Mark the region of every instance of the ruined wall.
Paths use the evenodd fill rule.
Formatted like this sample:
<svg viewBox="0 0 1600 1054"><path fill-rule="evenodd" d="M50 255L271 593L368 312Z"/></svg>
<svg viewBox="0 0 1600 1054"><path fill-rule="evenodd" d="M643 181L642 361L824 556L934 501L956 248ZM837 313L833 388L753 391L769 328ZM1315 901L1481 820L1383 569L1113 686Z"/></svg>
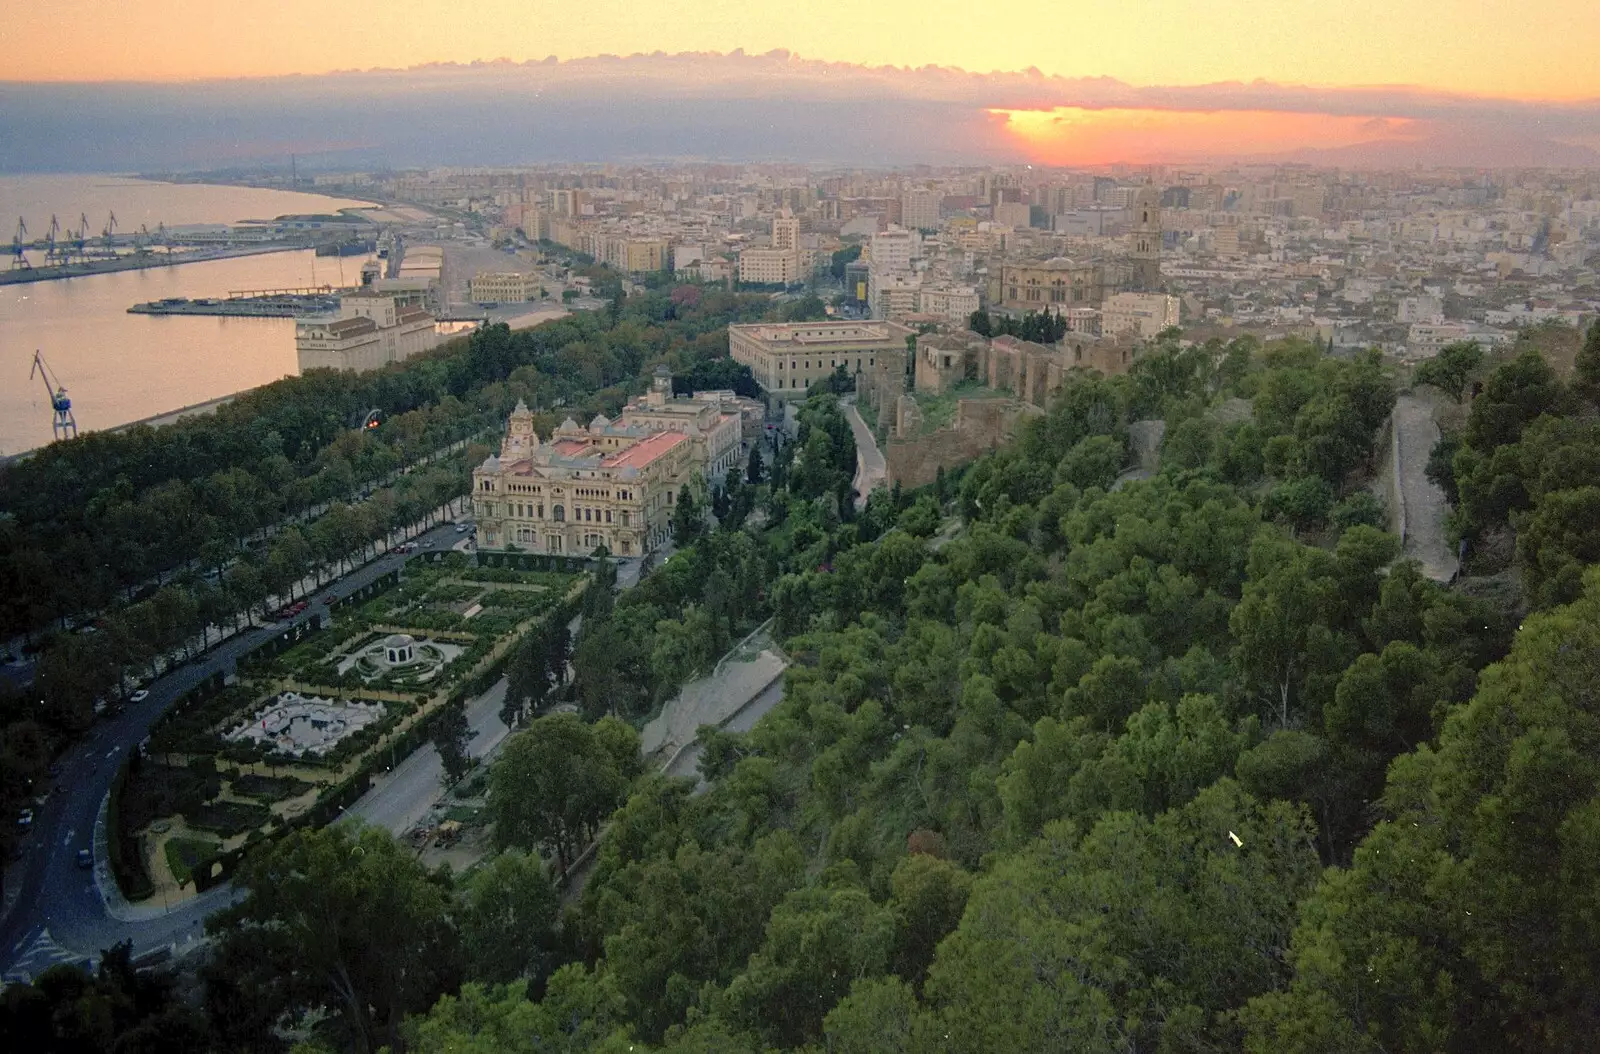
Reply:
<svg viewBox="0 0 1600 1054"><path fill-rule="evenodd" d="M958 401L956 419L951 425L920 437L890 439L884 449L888 480L891 486L897 483L906 488L928 485L934 481L940 468L952 469L972 461L1010 439L1025 416L1039 411L1011 399L963 399Z"/></svg>

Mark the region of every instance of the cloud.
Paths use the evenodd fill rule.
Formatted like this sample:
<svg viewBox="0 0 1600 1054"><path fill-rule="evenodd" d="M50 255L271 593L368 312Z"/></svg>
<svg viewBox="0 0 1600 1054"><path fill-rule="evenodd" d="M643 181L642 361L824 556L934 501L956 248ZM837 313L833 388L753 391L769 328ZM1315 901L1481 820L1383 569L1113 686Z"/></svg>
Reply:
<svg viewBox="0 0 1600 1054"><path fill-rule="evenodd" d="M777 50L764 55L690 53L488 62L181 84L0 84L0 171L196 167L271 155L292 143L329 144L318 155L326 164L491 164L691 157L889 163L1005 162L1028 156L1029 145L988 115L993 111L1160 111L1184 114L1300 114L1333 120L1305 127L1355 127L1374 140L1434 144L1451 156L1511 157L1495 144L1523 143L1515 155L1566 158L1546 164L1593 164L1592 150L1571 145L1600 141L1600 100L1549 102L1472 96L1403 86L1329 88L1255 81L1182 86L1135 86L1112 78L1046 76L1036 71L974 73L950 67L873 67L808 59ZM1177 156L1153 138L1141 145L1145 159Z"/></svg>

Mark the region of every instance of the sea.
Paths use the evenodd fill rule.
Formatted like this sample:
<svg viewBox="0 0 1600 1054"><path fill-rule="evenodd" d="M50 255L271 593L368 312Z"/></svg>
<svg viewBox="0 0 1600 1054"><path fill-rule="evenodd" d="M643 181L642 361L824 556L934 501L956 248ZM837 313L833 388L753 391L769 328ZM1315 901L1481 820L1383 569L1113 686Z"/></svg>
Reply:
<svg viewBox="0 0 1600 1054"><path fill-rule="evenodd" d="M126 310L135 303L171 297L223 297L234 291L357 283L361 257L317 257L309 249L0 287L0 455L13 455L50 443L52 411L45 384L30 374L36 350L69 395L79 431L105 429L221 398L297 373L292 319L133 315ZM156 182L109 175L0 176L0 235L10 235L21 218L31 237L45 234L53 214L63 228L77 228L86 217L91 236L98 236L114 212L119 232L196 223L233 223L294 213L328 213L367 202L279 190ZM0 237L6 256L1 266L10 266L10 238Z"/></svg>

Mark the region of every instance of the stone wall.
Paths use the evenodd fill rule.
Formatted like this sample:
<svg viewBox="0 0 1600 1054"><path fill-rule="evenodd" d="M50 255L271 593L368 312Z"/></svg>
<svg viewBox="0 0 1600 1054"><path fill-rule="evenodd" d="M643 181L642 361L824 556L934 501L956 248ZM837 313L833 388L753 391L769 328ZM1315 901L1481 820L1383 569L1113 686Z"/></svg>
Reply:
<svg viewBox="0 0 1600 1054"><path fill-rule="evenodd" d="M889 484L912 488L933 483L940 468L951 469L972 461L1011 439L1024 416L1039 412L1034 408L1010 399L963 399L958 401L955 421L949 426L916 438L892 438L887 443L884 450Z"/></svg>

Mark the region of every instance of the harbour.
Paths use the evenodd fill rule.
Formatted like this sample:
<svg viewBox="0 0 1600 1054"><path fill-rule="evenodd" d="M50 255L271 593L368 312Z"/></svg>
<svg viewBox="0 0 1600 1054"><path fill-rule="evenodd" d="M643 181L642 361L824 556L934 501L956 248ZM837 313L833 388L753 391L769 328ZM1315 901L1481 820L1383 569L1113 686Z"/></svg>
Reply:
<svg viewBox="0 0 1600 1054"><path fill-rule="evenodd" d="M19 282L14 278L0 289L0 456L17 454L51 442L51 405L42 386L28 375L35 350L41 351L70 396L80 432L103 430L205 404L297 373L292 312L234 311L224 314L129 312L129 306L175 299L224 301L237 291L300 290L352 286L359 278L352 258L318 257L312 246L197 246L177 249L169 267L161 245L151 246L156 265L99 269L62 280ZM30 229L48 230L51 214L115 215L131 229L220 226L285 215L329 215L364 204L347 199L249 188L160 183L109 176L0 177L0 216L24 216ZM29 247L37 270L46 262Z"/></svg>

